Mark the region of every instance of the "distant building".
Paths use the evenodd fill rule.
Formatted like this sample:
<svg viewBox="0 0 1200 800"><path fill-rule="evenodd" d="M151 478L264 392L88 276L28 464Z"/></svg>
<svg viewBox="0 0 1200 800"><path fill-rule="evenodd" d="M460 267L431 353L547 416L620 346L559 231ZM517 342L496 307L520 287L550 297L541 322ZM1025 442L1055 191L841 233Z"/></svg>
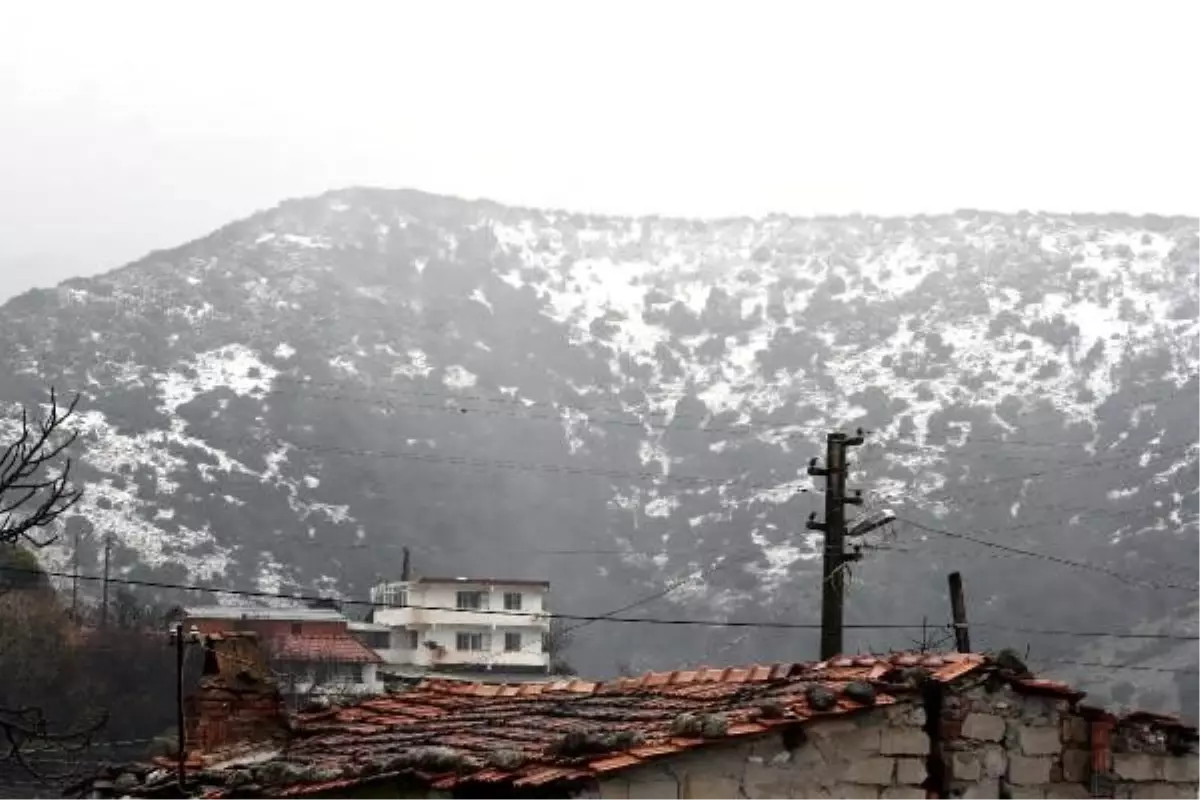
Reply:
<svg viewBox="0 0 1200 800"><path fill-rule="evenodd" d="M234 632L253 632L257 636L284 693L292 696L327 694L374 694L384 691L378 671L382 658L351 633L349 620L334 608L286 607L282 608L219 606L183 608L182 620L186 626L195 626L203 634Z"/></svg>
<svg viewBox="0 0 1200 800"><path fill-rule="evenodd" d="M413 580L381 583L371 589L371 601L378 604L373 611L371 623L354 625L351 630L363 642L383 643L386 630L388 647L374 647L385 663L384 669L399 676L438 673L511 680L548 674L551 663L546 644L550 620L545 605L550 583L543 581L491 578L452 578L420 577Z"/></svg>

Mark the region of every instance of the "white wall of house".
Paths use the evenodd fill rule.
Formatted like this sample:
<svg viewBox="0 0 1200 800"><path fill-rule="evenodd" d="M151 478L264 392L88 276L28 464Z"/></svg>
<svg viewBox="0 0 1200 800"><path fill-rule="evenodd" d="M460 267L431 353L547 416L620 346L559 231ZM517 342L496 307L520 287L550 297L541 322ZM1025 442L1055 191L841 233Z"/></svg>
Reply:
<svg viewBox="0 0 1200 800"><path fill-rule="evenodd" d="M391 648L376 650L387 664L426 667L468 665L482 665L497 669L507 667L548 668L549 657L542 647L543 635L549 631L549 617L545 616L545 586L465 581L429 583L415 582L382 584L371 591L375 602L396 602L395 606L374 609L374 622L392 627Z"/></svg>

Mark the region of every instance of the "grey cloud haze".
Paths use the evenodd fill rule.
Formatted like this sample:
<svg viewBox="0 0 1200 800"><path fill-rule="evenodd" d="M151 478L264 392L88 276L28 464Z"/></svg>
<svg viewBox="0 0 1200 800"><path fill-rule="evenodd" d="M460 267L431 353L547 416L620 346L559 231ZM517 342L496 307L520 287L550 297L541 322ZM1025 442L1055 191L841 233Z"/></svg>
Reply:
<svg viewBox="0 0 1200 800"><path fill-rule="evenodd" d="M94 273L198 236L281 199L356 184L415 188L512 203L610 212L703 215L934 212L962 208L1198 213L1190 34L1200 17L1194 2L1095 5L1083 3L749 3L712 5L666 3L210 3L198 6L113 2L6 5L0 12L0 278L0 298L75 275Z"/></svg>

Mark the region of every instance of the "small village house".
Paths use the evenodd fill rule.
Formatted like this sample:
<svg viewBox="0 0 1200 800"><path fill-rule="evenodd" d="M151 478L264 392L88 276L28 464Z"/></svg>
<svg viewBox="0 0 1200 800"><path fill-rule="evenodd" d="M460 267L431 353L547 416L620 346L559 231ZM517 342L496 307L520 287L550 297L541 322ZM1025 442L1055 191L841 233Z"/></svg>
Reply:
<svg viewBox="0 0 1200 800"><path fill-rule="evenodd" d="M274 673L280 692L291 697L319 694L338 694L361 695L383 692L383 685L377 670L382 660L375 651L363 645L350 629L350 621L335 608L285 607L249 607L212 605L184 608L179 620L187 627L195 627L202 635L250 632L256 634L259 648Z"/></svg>
<svg viewBox="0 0 1200 800"><path fill-rule="evenodd" d="M474 676L489 680L510 679L548 674L551 660L545 644L550 622L545 602L551 585L547 581L491 578L467 578L418 577L411 580L380 583L371 590L371 601L376 604L371 617L371 627L357 626L355 633L381 643L383 629L390 631L387 648L376 648L389 672L404 676L427 674Z"/></svg>
<svg viewBox="0 0 1200 800"><path fill-rule="evenodd" d="M1143 713L1118 716L1084 704L1084 694L1058 682L1036 679L1014 658L965 653L841 657L824 662L680 670L600 683L574 679L512 685L426 678L415 689L286 717L268 672L243 668L254 654L254 640L233 636L209 643L215 656L188 713L188 795L210 797L584 797L592 798L811 797L921 798L926 797L1197 797L1197 730L1172 717ZM179 797L171 759L104 769L86 788L92 797Z"/></svg>

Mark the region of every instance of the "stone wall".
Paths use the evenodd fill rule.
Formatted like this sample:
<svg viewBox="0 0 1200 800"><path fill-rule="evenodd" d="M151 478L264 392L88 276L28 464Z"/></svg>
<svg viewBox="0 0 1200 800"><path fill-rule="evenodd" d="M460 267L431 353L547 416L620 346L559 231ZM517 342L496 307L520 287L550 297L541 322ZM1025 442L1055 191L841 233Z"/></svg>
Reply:
<svg viewBox="0 0 1200 800"><path fill-rule="evenodd" d="M971 798L1084 798L1093 796L1140 797L1197 797L1197 757L1194 749L1178 756L1169 754L1165 735L1120 728L1111 734L1110 771L1098 773L1110 786L1093 788L1093 722L1080 713L1067 698L1021 694L1006 685L993 691L979 684L947 696L943 705L939 744L948 774L951 796Z"/></svg>
<svg viewBox="0 0 1200 800"><path fill-rule="evenodd" d="M1089 797L1080 764L1064 758L1062 725L1069 708L1069 701L1063 698L1023 696L1005 685L993 692L980 685L948 694L943 705L940 743L947 770L951 795L968 798ZM1082 769L1087 766L1088 753L1085 749Z"/></svg>
<svg viewBox="0 0 1200 800"><path fill-rule="evenodd" d="M1200 761L1193 744L1181 741L1170 731L1155 725L1132 722L1116 724L1110 738L1111 762L1110 775L1116 797L1133 798L1168 798L1197 797L1200 792ZM1192 745L1187 752L1180 752L1188 743Z"/></svg>
<svg viewBox="0 0 1200 800"><path fill-rule="evenodd" d="M581 795L587 797L625 799L735 797L760 798L925 798L930 746L938 749L933 763L944 767L945 789L950 797L981 798L1163 798L1199 796L1196 743L1154 720L1116 722L1112 716L1079 710L1066 696L1019 693L1006 685L967 684L946 692L941 707L937 737L931 742L924 729L925 711L914 701L844 717L812 722L800 729L719 744L613 774Z"/></svg>
<svg viewBox="0 0 1200 800"><path fill-rule="evenodd" d="M925 714L920 706L906 703L812 723L787 733L767 734L720 744L621 772L601 781L579 796L600 798L795 798L925 798L926 766L930 742L924 730Z"/></svg>

